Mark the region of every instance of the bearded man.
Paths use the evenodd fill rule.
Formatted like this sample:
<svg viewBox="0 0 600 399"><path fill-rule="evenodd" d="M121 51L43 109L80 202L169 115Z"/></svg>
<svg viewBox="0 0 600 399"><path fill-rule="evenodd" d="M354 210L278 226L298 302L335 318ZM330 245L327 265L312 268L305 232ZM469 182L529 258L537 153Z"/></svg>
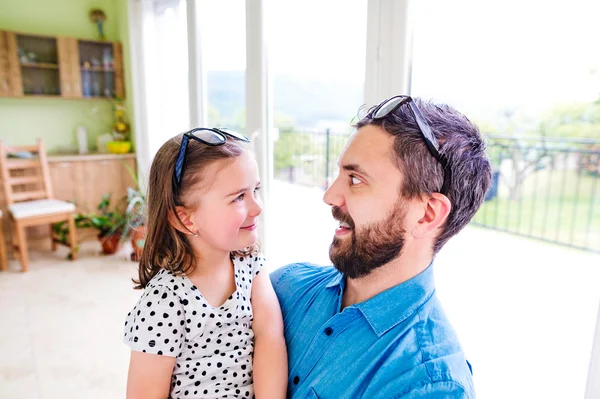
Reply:
<svg viewBox="0 0 600 399"><path fill-rule="evenodd" d="M483 201L491 180L491 168L482 138L476 126L450 106L423 101L406 96L395 96L370 109L366 116L359 121L339 160L340 174L324 195L324 201L332 207L333 217L340 222L330 247L331 268L299 263L282 267L270 275L282 309L289 360L288 398L361 398L378 399L401 398L475 398L471 368L436 295L433 276L435 256L447 241L467 225Z"/></svg>

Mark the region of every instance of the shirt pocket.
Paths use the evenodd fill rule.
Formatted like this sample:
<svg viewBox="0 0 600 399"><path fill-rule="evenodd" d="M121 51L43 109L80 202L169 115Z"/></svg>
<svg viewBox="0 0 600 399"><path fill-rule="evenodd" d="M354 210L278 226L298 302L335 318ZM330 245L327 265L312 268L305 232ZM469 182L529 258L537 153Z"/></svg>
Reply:
<svg viewBox="0 0 600 399"><path fill-rule="evenodd" d="M313 388L310 388L310 389L303 398L304 399L319 399L319 398Z"/></svg>

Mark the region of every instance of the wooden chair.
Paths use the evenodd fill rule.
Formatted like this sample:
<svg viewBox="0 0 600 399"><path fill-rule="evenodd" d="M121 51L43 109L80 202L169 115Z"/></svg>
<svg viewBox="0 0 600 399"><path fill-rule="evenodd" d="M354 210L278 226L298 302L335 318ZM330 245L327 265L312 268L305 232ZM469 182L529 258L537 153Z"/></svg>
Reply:
<svg viewBox="0 0 600 399"><path fill-rule="evenodd" d="M23 272L27 271L29 261L25 231L26 226L49 225L52 233L52 224L64 221L68 221L69 231L69 241L67 245L71 248L72 259L77 259L77 234L75 226L75 205L69 202L53 199L53 194L46 154L41 138L36 146L5 146L0 140L0 174L6 199L9 221L13 228L13 245L18 254L22 267ZM8 156L19 153L32 154L31 158L14 157ZM56 250L56 244L60 243L51 232L52 250Z"/></svg>
<svg viewBox="0 0 600 399"><path fill-rule="evenodd" d="M1 209L0 211L0 271L6 270L8 265L6 249L5 244L5 240L3 232L3 220L2 222L3 213Z"/></svg>

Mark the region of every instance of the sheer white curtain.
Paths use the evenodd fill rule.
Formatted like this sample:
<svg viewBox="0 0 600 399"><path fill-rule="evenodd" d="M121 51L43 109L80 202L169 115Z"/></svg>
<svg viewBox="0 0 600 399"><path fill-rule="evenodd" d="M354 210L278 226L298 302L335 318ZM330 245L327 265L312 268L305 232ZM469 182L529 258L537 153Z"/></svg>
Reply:
<svg viewBox="0 0 600 399"><path fill-rule="evenodd" d="M132 46L132 63L134 83L136 122L136 135L139 165L143 172L148 169L152 158L161 145L169 138L190 128L189 92L186 0L130 0L130 30Z"/></svg>

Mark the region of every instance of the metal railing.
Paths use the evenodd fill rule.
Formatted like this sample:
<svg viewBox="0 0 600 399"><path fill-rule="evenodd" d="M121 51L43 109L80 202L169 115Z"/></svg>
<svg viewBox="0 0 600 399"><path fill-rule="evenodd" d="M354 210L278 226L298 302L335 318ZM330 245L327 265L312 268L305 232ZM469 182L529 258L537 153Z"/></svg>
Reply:
<svg viewBox="0 0 600 399"><path fill-rule="evenodd" d="M321 187L326 190L338 172L337 161L349 137L349 133L340 133L328 129L324 130L304 131L303 132L283 131L279 133L279 140L275 143L274 154L274 174L276 179L296 184Z"/></svg>
<svg viewBox="0 0 600 399"><path fill-rule="evenodd" d="M473 224L536 239L600 253L600 141L590 140L535 138L518 138L493 136L487 138L487 151L493 166L493 181L484 203L472 221Z"/></svg>

